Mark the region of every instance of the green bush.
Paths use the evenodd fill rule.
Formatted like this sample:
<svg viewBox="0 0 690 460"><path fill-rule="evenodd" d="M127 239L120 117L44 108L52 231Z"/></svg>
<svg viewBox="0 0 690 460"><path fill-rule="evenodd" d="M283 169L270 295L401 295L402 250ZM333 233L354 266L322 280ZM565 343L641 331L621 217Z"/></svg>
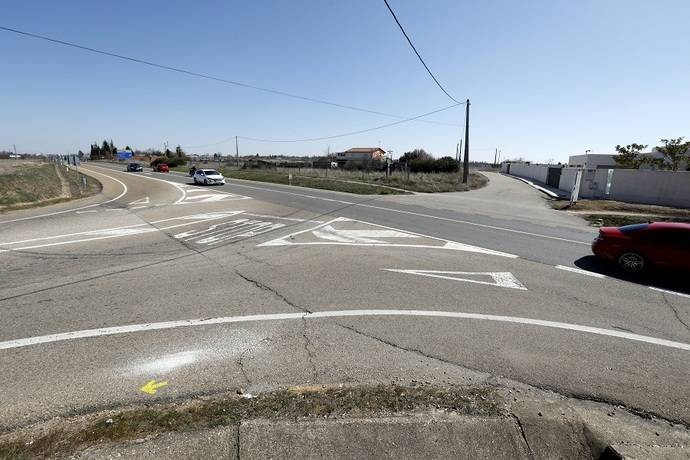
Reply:
<svg viewBox="0 0 690 460"><path fill-rule="evenodd" d="M436 160L432 159L417 159L409 161L409 167L411 172L431 173L452 172L457 172L459 169L459 162L450 157L444 157Z"/></svg>

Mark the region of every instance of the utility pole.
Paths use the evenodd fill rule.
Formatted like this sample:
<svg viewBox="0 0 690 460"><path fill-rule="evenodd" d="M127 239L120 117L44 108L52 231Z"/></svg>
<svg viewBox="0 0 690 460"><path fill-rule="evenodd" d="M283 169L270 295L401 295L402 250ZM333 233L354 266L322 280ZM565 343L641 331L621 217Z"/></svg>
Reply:
<svg viewBox="0 0 690 460"><path fill-rule="evenodd" d="M236 134L235 138L236 150L236 165L239 170L239 159L238 142L238 137Z"/></svg>
<svg viewBox="0 0 690 460"><path fill-rule="evenodd" d="M460 162L460 143L457 143L456 146L456 161Z"/></svg>
<svg viewBox="0 0 690 460"><path fill-rule="evenodd" d="M469 156L469 117L470 101L468 98L466 101L465 140L464 145L463 176L462 183L466 184L468 182Z"/></svg>
<svg viewBox="0 0 690 460"><path fill-rule="evenodd" d="M497 147L495 150L495 153L493 165L495 168L497 164L498 151Z"/></svg>

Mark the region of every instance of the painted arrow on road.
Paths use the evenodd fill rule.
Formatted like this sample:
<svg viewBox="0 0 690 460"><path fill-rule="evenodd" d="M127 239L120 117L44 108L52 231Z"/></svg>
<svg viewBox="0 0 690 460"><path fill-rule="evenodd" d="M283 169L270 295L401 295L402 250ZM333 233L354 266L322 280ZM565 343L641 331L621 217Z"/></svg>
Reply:
<svg viewBox="0 0 690 460"><path fill-rule="evenodd" d="M160 388L168 385L168 381L163 381L156 383L156 381L155 380L151 380L139 389L139 390L148 394L152 395L156 394L158 388Z"/></svg>
<svg viewBox="0 0 690 460"><path fill-rule="evenodd" d="M382 269L388 271L423 276L459 281L478 284L522 290L527 290L527 288L509 272L470 272L448 271L426 270L396 269ZM492 278L493 282L467 278L470 276L476 277L479 276L484 278L488 277Z"/></svg>

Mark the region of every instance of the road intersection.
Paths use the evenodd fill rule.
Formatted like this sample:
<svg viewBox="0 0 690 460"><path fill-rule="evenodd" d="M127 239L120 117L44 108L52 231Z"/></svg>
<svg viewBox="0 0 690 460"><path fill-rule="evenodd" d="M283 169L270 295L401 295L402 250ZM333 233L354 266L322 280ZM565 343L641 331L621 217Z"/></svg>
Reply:
<svg viewBox="0 0 690 460"><path fill-rule="evenodd" d="M251 392L298 384L377 383L424 381L439 383L485 382L532 385L568 395L625 405L631 409L690 424L689 367L690 345L690 299L674 289L661 290L620 279L592 265L588 246L595 233L576 218L548 209L536 190L493 173L486 189L457 194L370 197L232 180L222 187L199 187L180 174L126 173L109 164L87 164L82 168L104 183L103 195L76 203L19 212L0 217L0 257L4 273L0 285L0 390L3 400L0 426L9 428L49 417L141 401L166 400L237 389Z"/></svg>

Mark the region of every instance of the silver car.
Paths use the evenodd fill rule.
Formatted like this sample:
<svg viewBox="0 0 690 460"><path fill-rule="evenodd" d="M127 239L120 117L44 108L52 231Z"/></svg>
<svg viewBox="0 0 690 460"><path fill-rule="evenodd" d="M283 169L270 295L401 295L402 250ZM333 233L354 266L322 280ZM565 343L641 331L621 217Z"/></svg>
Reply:
<svg viewBox="0 0 690 460"><path fill-rule="evenodd" d="M225 178L218 171L210 169L200 169L195 171L193 178L195 184L213 185L214 184L221 185L225 185Z"/></svg>

